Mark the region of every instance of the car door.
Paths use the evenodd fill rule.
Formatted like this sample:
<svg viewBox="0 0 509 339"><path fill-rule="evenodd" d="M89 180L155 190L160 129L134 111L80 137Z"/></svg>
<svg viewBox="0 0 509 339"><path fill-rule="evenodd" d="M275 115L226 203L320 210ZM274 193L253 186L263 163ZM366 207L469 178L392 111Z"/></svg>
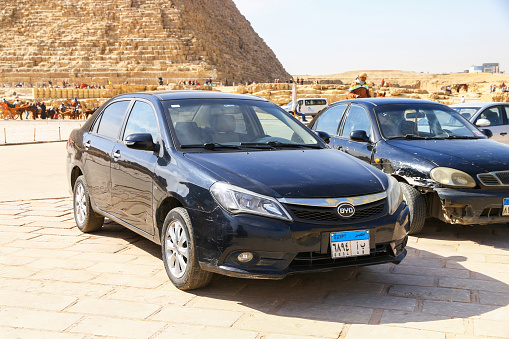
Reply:
<svg viewBox="0 0 509 339"><path fill-rule="evenodd" d="M317 119L312 130L324 132L328 133L331 137L329 144L332 147L337 148L337 144L336 144L339 127L340 122L346 109L348 106L348 104L341 104L332 106L322 113Z"/></svg>
<svg viewBox="0 0 509 339"><path fill-rule="evenodd" d="M153 202L154 170L158 157L156 152L131 149L124 144L125 138L129 135L137 133L151 133L154 144L159 141L159 129L154 107L149 101L137 100L132 107L126 122L120 141L116 143L112 152L113 156L111 161L111 177L112 189L111 193L112 205L112 214L127 223L152 235L154 234L153 223Z"/></svg>
<svg viewBox="0 0 509 339"><path fill-rule="evenodd" d="M486 119L490 121L490 125L486 128L490 129L494 133L491 139L497 141L509 144L509 138L508 131L509 133L508 116L507 118L508 110L508 106L496 105L487 108L481 111L478 115L474 123L475 125L479 119Z"/></svg>
<svg viewBox="0 0 509 339"><path fill-rule="evenodd" d="M342 122L339 134L334 142L336 147L344 152L371 164L372 155L374 148L371 142L366 142L354 141L350 139L350 132L362 130L366 132L367 136L371 139L373 134L373 130L371 120L368 111L362 106L353 103L348 110L345 117Z"/></svg>
<svg viewBox="0 0 509 339"><path fill-rule="evenodd" d="M100 209L109 213L111 205L111 180L110 165L112 153L116 143L125 113L130 103L130 100L123 100L114 102L107 106L97 118L93 125L90 132L84 134L83 139L84 150L83 157L84 174L90 194L94 204Z"/></svg>

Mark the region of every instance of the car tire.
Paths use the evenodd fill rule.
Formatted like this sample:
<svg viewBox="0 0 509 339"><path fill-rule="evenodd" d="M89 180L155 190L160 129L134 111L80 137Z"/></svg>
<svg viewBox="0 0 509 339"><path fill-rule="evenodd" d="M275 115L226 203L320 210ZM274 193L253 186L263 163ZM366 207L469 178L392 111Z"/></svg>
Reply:
<svg viewBox="0 0 509 339"><path fill-rule="evenodd" d="M104 222L104 217L98 214L92 209L90 199L86 182L84 176L79 176L76 181L74 185L73 192L73 202L75 221L77 226L82 232L87 233L97 231L101 228Z"/></svg>
<svg viewBox="0 0 509 339"><path fill-rule="evenodd" d="M420 233L424 227L426 215L426 204L424 196L420 192L410 185L405 183L399 182L406 202L409 207L410 215L410 225L409 234L412 235Z"/></svg>
<svg viewBox="0 0 509 339"><path fill-rule="evenodd" d="M167 215L164 221L161 239L162 257L167 274L174 285L181 290L190 290L204 287L212 280L213 273L201 269L198 261L195 241L192 224L187 210L181 207L178 207L171 210Z"/></svg>

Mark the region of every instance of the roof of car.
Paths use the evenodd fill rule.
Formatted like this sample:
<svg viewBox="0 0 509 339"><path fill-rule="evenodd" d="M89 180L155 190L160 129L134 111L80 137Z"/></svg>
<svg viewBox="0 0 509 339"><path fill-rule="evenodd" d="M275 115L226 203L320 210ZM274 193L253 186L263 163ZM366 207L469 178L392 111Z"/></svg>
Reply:
<svg viewBox="0 0 509 339"><path fill-rule="evenodd" d="M250 100L254 100L267 101L267 100L256 96L240 94L220 92L216 91L183 90L181 91L153 91L133 93L123 94L126 96L156 96L159 100L164 101L169 100L192 99L229 99Z"/></svg>
<svg viewBox="0 0 509 339"><path fill-rule="evenodd" d="M450 105L450 107L483 107L495 105L509 105L509 103L501 102L471 102L469 103L463 103Z"/></svg>
<svg viewBox="0 0 509 339"><path fill-rule="evenodd" d="M387 98L377 97L375 98L359 98L340 101L335 103L335 104L343 102L362 103L368 103L376 106L394 104L404 104L413 103L440 104L440 103L433 101L417 99L403 98Z"/></svg>

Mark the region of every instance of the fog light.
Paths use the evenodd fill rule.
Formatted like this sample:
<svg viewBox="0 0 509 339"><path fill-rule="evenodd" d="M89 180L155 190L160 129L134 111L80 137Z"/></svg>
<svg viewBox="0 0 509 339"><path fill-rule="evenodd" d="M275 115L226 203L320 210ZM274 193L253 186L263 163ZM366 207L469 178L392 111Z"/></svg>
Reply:
<svg viewBox="0 0 509 339"><path fill-rule="evenodd" d="M252 253L248 252L243 252L238 255L237 260L242 263L246 263L251 261L253 258L254 257Z"/></svg>

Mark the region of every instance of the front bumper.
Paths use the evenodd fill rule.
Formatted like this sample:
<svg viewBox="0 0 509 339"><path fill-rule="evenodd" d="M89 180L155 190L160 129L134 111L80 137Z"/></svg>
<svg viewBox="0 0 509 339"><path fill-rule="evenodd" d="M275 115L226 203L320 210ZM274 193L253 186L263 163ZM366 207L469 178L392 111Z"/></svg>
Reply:
<svg viewBox="0 0 509 339"><path fill-rule="evenodd" d="M409 210L405 203L402 203L396 213L366 222L338 225L322 225L285 221L250 215L241 215L231 216L219 209L214 212L214 217L197 211L191 211L190 216L194 225L203 225L199 229L195 229L199 263L204 270L235 277L269 279L281 279L290 274L306 272L328 271L341 268L388 263L399 263L406 255L407 234L409 226ZM329 240L331 232L351 231L352 230L370 230L370 255L337 259L332 259ZM250 252L254 254L254 259L247 263L241 263L236 259L241 252ZM217 220L213 225L206 226L208 220ZM218 221L218 214L222 214Z"/></svg>
<svg viewBox="0 0 509 339"><path fill-rule="evenodd" d="M502 216L504 198L509 198L509 190L489 189L465 189L435 188L437 196L432 199L440 200L432 203L431 215L447 223L467 225L476 224L487 224L509 222L509 216Z"/></svg>

